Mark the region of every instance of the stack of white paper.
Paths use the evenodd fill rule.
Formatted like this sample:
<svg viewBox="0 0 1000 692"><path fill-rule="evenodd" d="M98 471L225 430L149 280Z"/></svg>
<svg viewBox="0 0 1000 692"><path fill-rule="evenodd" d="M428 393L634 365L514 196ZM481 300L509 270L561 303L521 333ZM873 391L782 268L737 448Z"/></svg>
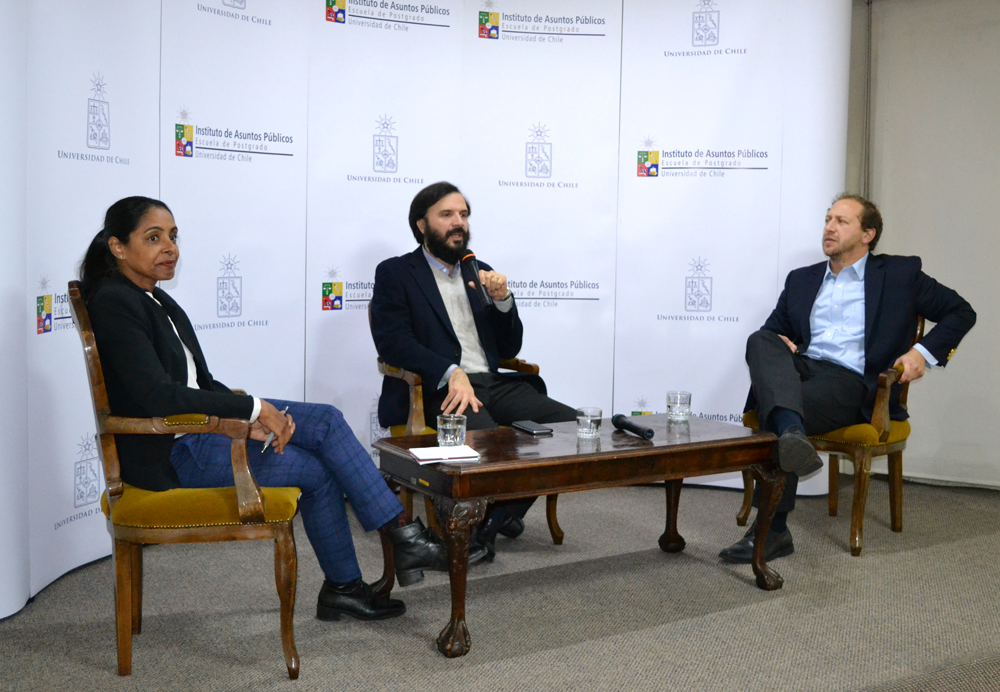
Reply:
<svg viewBox="0 0 1000 692"><path fill-rule="evenodd" d="M409 453L422 464L426 464L442 462L461 462L478 461L480 457L479 453L467 445L461 445L459 446L443 446L415 448L410 449Z"/></svg>

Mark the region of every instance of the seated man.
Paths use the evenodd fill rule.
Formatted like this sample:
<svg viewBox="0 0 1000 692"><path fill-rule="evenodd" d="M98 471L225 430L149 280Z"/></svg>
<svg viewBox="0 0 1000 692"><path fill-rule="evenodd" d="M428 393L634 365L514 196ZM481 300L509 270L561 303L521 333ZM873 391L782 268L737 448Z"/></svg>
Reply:
<svg viewBox="0 0 1000 692"><path fill-rule="evenodd" d="M514 358L521 348L522 326L506 277L480 262L479 278L495 304L486 308L475 287L471 270L461 260L468 252L470 206L456 186L440 181L421 190L410 203L409 226L419 245L412 253L382 261L377 267L371 307L372 331L378 353L387 363L418 373L423 379L425 422L435 428L438 413L465 414L469 430L495 428L521 419L544 423L575 420L575 409L544 396L526 382L497 374L500 358ZM522 518L535 499L496 502L473 537L473 547L485 547L490 560L494 554L494 540L498 530L513 538L523 530ZM399 379L385 377L378 410L380 423L386 427L407 421L409 396L407 385Z"/></svg>
<svg viewBox="0 0 1000 692"><path fill-rule="evenodd" d="M821 246L830 261L791 271L776 307L760 330L749 336L746 353L752 386L745 410L756 409L761 427L778 435L777 459L788 480L766 541L766 560L786 556L795 551L786 517L794 507L798 478L818 471L823 466L808 437L871 420L879 373L901 364L900 385L923 377L926 364L944 366L977 318L969 303L922 272L919 257L871 255L882 233L882 218L875 204L858 195L838 195L827 214ZM754 532L752 525L745 537L719 554L727 562L750 563ZM899 385L895 385L890 400L890 418L904 421L909 415L899 403ZM911 349L919 315L937 325Z"/></svg>

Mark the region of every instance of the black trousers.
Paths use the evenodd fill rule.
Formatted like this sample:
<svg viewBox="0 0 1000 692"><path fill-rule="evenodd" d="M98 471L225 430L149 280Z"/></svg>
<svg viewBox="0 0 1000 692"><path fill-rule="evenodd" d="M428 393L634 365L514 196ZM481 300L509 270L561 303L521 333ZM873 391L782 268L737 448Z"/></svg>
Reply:
<svg viewBox="0 0 1000 692"><path fill-rule="evenodd" d="M838 364L793 353L775 332L760 330L750 336L747 343L746 359L757 404L758 418L763 429L778 432L770 427L769 417L774 408L779 407L797 412L803 418L807 435L817 435L850 425L865 422L861 409L867 391L863 376ZM777 512L788 512L794 508L798 477L793 474L786 474L786 487ZM754 497L754 506L758 506L759 488Z"/></svg>
<svg viewBox="0 0 1000 692"><path fill-rule="evenodd" d="M528 383L492 373L475 373L468 376L476 396L483 404L477 414L470 406L464 411L468 430L494 429L518 420L531 420L538 423L576 421L575 409L543 395ZM424 392L424 407L426 423L429 427L436 428L437 418L448 392L447 386L431 392L425 383ZM501 508L512 516L522 519L536 498L527 498L497 502L493 508Z"/></svg>

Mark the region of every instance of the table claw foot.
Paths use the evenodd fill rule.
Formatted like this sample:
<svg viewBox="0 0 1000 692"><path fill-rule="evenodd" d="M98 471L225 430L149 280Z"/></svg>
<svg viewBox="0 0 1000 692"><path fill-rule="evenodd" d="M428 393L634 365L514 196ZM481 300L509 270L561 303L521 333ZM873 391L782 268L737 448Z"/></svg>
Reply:
<svg viewBox="0 0 1000 692"><path fill-rule="evenodd" d="M471 646L471 640L465 619L465 604L470 535L471 526L485 518L487 499L475 499L458 502L442 497L435 497L434 501L439 522L444 532L443 538L449 559L449 572L452 601L452 609L450 621L440 634L437 640L438 650L447 657L458 657L467 654Z"/></svg>
<svg viewBox="0 0 1000 692"><path fill-rule="evenodd" d="M471 647L471 638L464 618L457 620L453 619L448 624L441 632L437 639L437 646L439 651L447 657L452 658L466 655L469 651Z"/></svg>
<svg viewBox="0 0 1000 692"><path fill-rule="evenodd" d="M658 538L658 545L663 552L674 553L683 551L686 546L686 541L679 535L672 537L665 532Z"/></svg>
<svg viewBox="0 0 1000 692"><path fill-rule="evenodd" d="M756 578L756 584L760 589L770 591L782 588L783 583L783 579L778 573L764 563L759 568L757 564L753 564L753 568Z"/></svg>

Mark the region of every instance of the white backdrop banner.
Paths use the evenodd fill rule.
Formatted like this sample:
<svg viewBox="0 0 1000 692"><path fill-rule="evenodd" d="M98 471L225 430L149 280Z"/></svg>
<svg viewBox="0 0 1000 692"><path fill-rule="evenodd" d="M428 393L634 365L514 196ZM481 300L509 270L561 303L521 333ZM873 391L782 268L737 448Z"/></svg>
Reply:
<svg viewBox="0 0 1000 692"><path fill-rule="evenodd" d="M19 610L30 596L29 570L30 558L28 527L29 513L27 378L26 374L27 350L24 328L28 311L26 271L26 137L12 137L0 162L0 177L5 183L0 189L0 238L5 250L0 259L0 348L0 405L5 413L5 441L0 450L0 524L8 528L0 536L0 617ZM5 96L0 102L0 130L7 132L23 132L26 120L27 96L27 38L28 12L25 4L18 2L0 2L0 92Z"/></svg>
<svg viewBox="0 0 1000 692"><path fill-rule="evenodd" d="M112 0L55 8L33 0L27 17L27 232L29 427L28 491L31 593L78 565L109 553L109 541L97 501L103 484L83 363L66 302L66 285L111 202L134 193L159 197L173 208L183 255L175 279L164 286L189 313L216 378L257 395L333 403L367 446L384 434L374 414L381 385L366 316L377 263L415 248L406 218L412 196L429 183L448 179L464 190L472 206L472 249L509 277L526 328L522 357L539 364L552 396L574 406L596 405L611 413L662 412L667 389L689 389L698 415L738 424L748 384L743 352L746 337L765 320L788 270L821 259L818 240L824 211L844 174L850 1L625 0L622 4L591 0L435 0L429 3L388 0ZM24 565L14 543L4 561Z"/></svg>
<svg viewBox="0 0 1000 692"><path fill-rule="evenodd" d="M93 236L101 229L105 209L118 198L136 194L158 194L156 137L159 70L160 3L153 0L105 0L65 7L33 2L29 14L28 103L27 255L30 326L28 324L29 440L30 581L33 594L70 569L110 553L110 544L98 500L105 483L94 440L95 426L80 340L69 313L67 286Z"/></svg>
<svg viewBox="0 0 1000 692"><path fill-rule="evenodd" d="M350 2L344 7L329 4L327 15L309 14L310 66L309 103L309 226L306 277L307 294L306 399L333 404L342 410L359 439L367 446L387 433L378 426L376 406L381 384L367 314L377 264L386 258L411 251L416 245L407 222L410 201L421 188L441 179L456 179L460 157L462 30L462 4L456 0L439 0L433 5L414 5L386 2Z"/></svg>
<svg viewBox="0 0 1000 692"><path fill-rule="evenodd" d="M508 276L525 329L521 357L539 365L550 396L573 406L598 406L611 415L614 341L616 172L621 21L621 6L597 0L563 0L541 3L524 0L496 0L492 13L468 11L462 33L464 45L461 185L473 204L471 246L477 255Z"/></svg>
<svg viewBox="0 0 1000 692"><path fill-rule="evenodd" d="M788 270L805 262L779 267L785 245L798 257L805 246L812 250L808 262L818 261L823 212L843 178L846 107L847 41L838 60L811 60L801 38L825 31L829 13L848 4L838 0L810 3L810 12L792 12L793 3L720 0L692 7L690 2L626 2L624 11L618 251L618 309L616 313L615 402L621 410L664 412L666 390L692 391L692 410L698 416L740 425L749 384L744 358L745 339L760 326L773 308ZM840 116L809 121L809 140L831 143L800 168L830 170L817 187L815 177L783 169L789 113L802 108L803 96L796 96L798 83L837 85ZM825 473L800 486L803 492L826 492ZM786 203L794 211L794 223L781 223ZM814 69L803 74L802 61Z"/></svg>
<svg viewBox="0 0 1000 692"><path fill-rule="evenodd" d="M303 351L306 163L307 48L304 42L306 4L267 0L164 3L160 111L161 199L172 207L179 230L181 257L175 279L164 286L188 313L214 376L229 386L263 397L301 399L304 385Z"/></svg>

